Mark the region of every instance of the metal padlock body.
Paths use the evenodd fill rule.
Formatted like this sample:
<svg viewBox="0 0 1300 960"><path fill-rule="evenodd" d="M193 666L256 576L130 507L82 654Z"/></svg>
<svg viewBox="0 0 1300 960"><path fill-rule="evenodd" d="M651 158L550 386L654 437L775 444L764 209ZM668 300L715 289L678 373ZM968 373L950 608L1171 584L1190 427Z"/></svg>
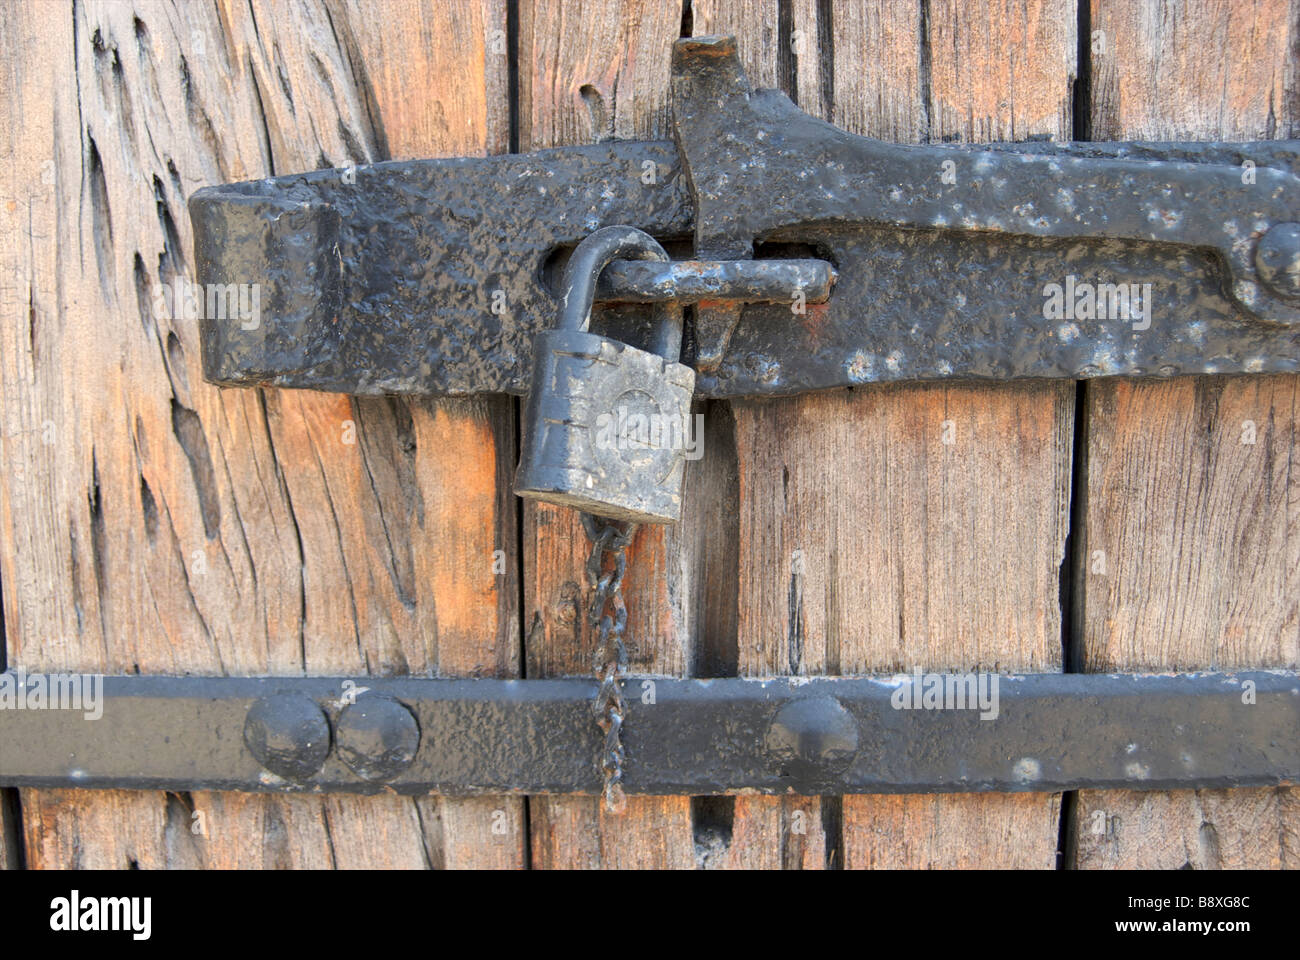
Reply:
<svg viewBox="0 0 1300 960"><path fill-rule="evenodd" d="M690 367L655 353L579 329L555 329L537 336L534 366L524 420L524 441L514 487L516 495L569 506L592 514L639 523L673 523L679 519L695 372ZM602 240L606 250L618 249L615 255L667 260L657 242L633 228L604 228L588 240ZM646 247L627 250L627 240L633 233L651 244L657 255L645 257ZM592 271L590 287L609 256L604 256ZM589 313L590 286L579 284L578 296L587 296ZM626 235L605 234L617 230L629 231ZM568 284L570 297L576 286Z"/></svg>

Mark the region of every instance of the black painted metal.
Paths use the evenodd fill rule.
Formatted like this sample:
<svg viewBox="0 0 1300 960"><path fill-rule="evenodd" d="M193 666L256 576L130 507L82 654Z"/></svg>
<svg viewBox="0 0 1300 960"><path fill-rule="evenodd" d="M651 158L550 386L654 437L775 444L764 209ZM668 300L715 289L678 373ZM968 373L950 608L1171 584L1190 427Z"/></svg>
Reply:
<svg viewBox="0 0 1300 960"><path fill-rule="evenodd" d="M596 301L634 303L723 301L792 303L801 296L805 303L823 303L829 299L836 274L831 264L817 259L789 260L764 260L700 261L677 261L666 264L650 261L616 260L601 273L596 292Z"/></svg>
<svg viewBox="0 0 1300 960"><path fill-rule="evenodd" d="M877 381L940 379L1071 378L1300 371L1300 142L1193 144L1000 144L981 147L901 146L850 135L801 112L778 91L750 91L730 37L680 41L674 52L672 91L675 142L614 143L501 157L387 163L201 189L190 200L198 278L209 294L200 324L206 377L221 384L294 386L363 394L525 393L536 334L553 326L559 302L547 279L563 252L602 225L631 224L665 242L694 238L694 256L720 262L771 256L830 261L841 277L828 301L799 313L770 300L796 267L734 266L741 277L711 303L706 286L677 271L682 298L702 300L686 359L699 369L698 392L711 397L784 394ZM1113 314L1117 284L1148 291L1149 317L1049 316L1047 284L1100 286ZM673 284L662 276L622 273L602 283L604 297L658 300ZM228 284L260 285L259 322L221 312L221 292ZM614 338L641 344L646 312L618 306L601 322Z"/></svg>
<svg viewBox="0 0 1300 960"><path fill-rule="evenodd" d="M634 794L1034 791L1116 787L1159 789L1289 784L1300 781L1300 675L1265 671L1230 674L1122 675L1053 674L997 677L996 709L927 709L927 677L716 680L629 678L623 682L626 702L624 788ZM603 784L596 757L603 737L590 718L595 681L278 678L177 678L134 676L105 678L100 719L88 719L83 710L0 709L0 785L292 791L397 792L406 794L597 793ZM270 744L278 774L262 765Z"/></svg>

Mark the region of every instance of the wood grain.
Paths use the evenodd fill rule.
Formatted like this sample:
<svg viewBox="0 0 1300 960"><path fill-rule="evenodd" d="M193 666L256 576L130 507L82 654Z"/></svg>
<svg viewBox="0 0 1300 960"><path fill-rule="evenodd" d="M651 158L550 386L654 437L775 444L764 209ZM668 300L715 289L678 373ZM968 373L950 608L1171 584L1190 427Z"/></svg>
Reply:
<svg viewBox="0 0 1300 960"><path fill-rule="evenodd" d="M1073 392L1069 384L1003 386L885 386L734 406L740 501L739 672L752 675L928 669L1061 670L1059 575L1067 529ZM1005 134L1068 136L1074 41L1073 9L1062 2L1021 5L930 3L925 24L921 4L834 4L826 22L823 4L795 3L785 35L772 36L766 4L696 3L695 32L737 32L748 69L777 79L802 108L856 132L907 142L933 135L970 141ZM836 800L737 797L725 864L740 866L1053 866L1057 842L1058 795L978 797L845 797L840 812ZM789 856L796 809L806 810L820 831L795 858ZM952 446L942 442L946 423L955 430ZM938 56L955 58L936 72Z"/></svg>
<svg viewBox="0 0 1300 960"><path fill-rule="evenodd" d="M285 391L217 390L200 380L195 322L154 315L150 291L191 273L185 199L201 185L381 159L500 150L507 143L506 56L491 51L491 38L505 32L504 3L475 1L433 11L415 3L387 3L381 24L359 3L302 1L284 4L79 4L55 18L48 8L21 8L4 19L5 134L11 161L11 233L25 241L0 257L18 289L6 302L0 343L5 479L0 488L0 519L7 548L0 561L10 661L30 668L220 674L385 673L511 674L519 669L514 510L505 485L514 452L513 404L503 399L414 404ZM25 790L21 796L28 860L32 866L421 866L523 863L523 807L518 800L449 804L384 797L263 797ZM492 568L498 548L509 556L503 577Z"/></svg>
<svg viewBox="0 0 1300 960"><path fill-rule="evenodd" d="M853 132L872 137L903 142L925 141L929 133L929 105L925 97L922 19L922 3L895 3L886 1L833 5L833 21L828 26L832 40L833 94L826 119Z"/></svg>
<svg viewBox="0 0 1300 960"><path fill-rule="evenodd" d="M1081 539L1082 661L1085 670L1296 668L1300 653L1300 456L1297 452L1300 377L1183 378L1172 382L1099 381L1088 387L1085 521ZM1300 130L1294 73L1300 34L1300 2L1227 3L1092 4L1093 66L1092 132L1100 138L1215 139L1294 137ZM1293 789L1156 793L1080 791L1077 808L1077 865L1084 868L1271 868L1300 866L1300 804Z"/></svg>
<svg viewBox="0 0 1300 960"><path fill-rule="evenodd" d="M1017 4L994 2L967 3L949 0L929 6L928 60L930 67L931 101L929 105L930 140L980 142L1022 140L1046 134L1058 139L1070 139L1073 122L1071 81L1075 75L1077 55L1075 4L1051 1Z"/></svg>
<svg viewBox="0 0 1300 960"><path fill-rule="evenodd" d="M1210 0L1160 0L1107 3L1091 0L1092 106L1090 118L1092 139L1205 140L1252 140L1296 137L1300 128L1300 85L1297 81L1300 16L1293 0L1235 0L1231 4Z"/></svg>
<svg viewBox="0 0 1300 960"><path fill-rule="evenodd" d="M910 386L891 399L890 430L912 442L887 464L885 496L854 498L864 517L902 516L900 534L888 550L867 554L863 581L874 586L872 606L887 596L903 610L920 603L925 611L909 631L906 615L889 635L903 650L893 654L860 627L847 635L840 658L845 671L878 670L909 656L930 670L1049 671L1062 669L1059 580L1068 526L1074 392L1069 384L1026 383L995 386ZM948 0L928 3L919 65L930 139L980 141L996 136L1069 138L1076 43L1074 4L1053 0L1016 4ZM914 799L854 797L844 799L844 846L846 866L1054 866L1058 841L1059 793ZM871 833L874 824L900 818L912 842L905 848L881 844ZM954 443L935 445L935 419L950 423Z"/></svg>

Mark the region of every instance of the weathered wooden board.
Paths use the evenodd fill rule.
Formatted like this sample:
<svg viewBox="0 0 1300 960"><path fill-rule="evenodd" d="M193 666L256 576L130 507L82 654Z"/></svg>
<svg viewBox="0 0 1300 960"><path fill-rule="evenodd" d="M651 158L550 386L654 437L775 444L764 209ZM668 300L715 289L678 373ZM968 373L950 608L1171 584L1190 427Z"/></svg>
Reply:
<svg viewBox="0 0 1300 960"><path fill-rule="evenodd" d="M1052 670L1062 668L1058 581L1067 532L1073 386L1032 384L1001 387L931 386L877 387L785 400L735 404L740 505L739 670L748 674L801 674L926 669ZM696 2L694 31L738 33L746 67L759 82L776 82L806 110L856 132L894 140L1010 138L1046 134L1068 138L1075 46L1074 9L1064 1L1007 8L997 3L947 3L917 4L834 4L795 3L782 24L784 6L762 2ZM1059 796L1044 794L1012 797L848 797L840 800L736 798L728 863L740 866L845 866L1055 865Z"/></svg>
<svg viewBox="0 0 1300 960"><path fill-rule="evenodd" d="M200 380L195 321L157 314L152 293L191 274L185 199L200 185L380 159L504 150L509 138L505 6L501 0L448 4L386 3L380 19L364 4L306 1L290 3L117 3L14 7L3 18L4 141L10 158L9 235L24 238L0 254L9 295L0 336L0 377L4 390L0 519L6 548L0 561L10 662L34 669L255 674L404 672L507 675L518 670L516 512L506 483L514 457L513 404L501 398L421 405L292 392L219 391ZM525 845L522 802L151 794L27 790L21 795L28 861L32 866L422 866L523 863Z"/></svg>
<svg viewBox="0 0 1300 960"><path fill-rule="evenodd" d="M680 3L610 1L597 3L524 2L520 9L520 145L523 150L620 138L668 136L668 75L672 42L680 35ZM533 865L544 868L615 867L687 868L695 864L690 799L630 797L622 814L610 814L597 798L543 797L530 800ZM528 502L523 509L527 676L591 675L596 640L585 619L590 590L583 570L590 548L576 511ZM679 533L642 526L628 550L629 572L624 588L629 617L626 633L631 673L684 675L692 660L692 632L686 613L692 590L677 577L685 559Z"/></svg>
<svg viewBox="0 0 1300 960"><path fill-rule="evenodd" d="M1078 565L1083 669L1093 671L1298 666L1300 640L1300 376L1179 379L1168 382L1100 381L1087 385L1085 499ZM1259 139L1300 136L1300 87L1296 82L1300 45L1300 2L1106 4L1093 1L1091 11L1093 74L1090 126L1093 139ZM1080 791L1077 807L1077 866L1088 868L1271 868L1300 866L1300 792L1283 789L1157 793Z"/></svg>
<svg viewBox="0 0 1300 960"><path fill-rule="evenodd" d="M718 821L716 836L722 840L705 865L733 869L820 869L832 864L839 853L838 798L743 796L710 802L696 812L702 818L712 814ZM780 602L782 610L769 619L755 618L746 606L753 603L745 577L758 565L775 573L782 564L781 553L757 537L748 524L771 522L771 489L751 490L751 470L769 477L780 475L780 465L767 459L754 462L749 431L752 421L746 406L732 406L727 434L733 449L706 448L706 457L733 457L738 466L735 498L738 504L737 630L739 640L729 672L742 675L811 674L829 672L823 651L812 649L791 668L775 650L767 657L754 641L785 636L784 593ZM734 34L738 40L740 55L752 86L781 88L793 96L801 78L817 87L821 79L821 66L814 53L819 48L815 22L803 7L785 11L773 0L698 0L693 5L692 34ZM753 496L766 506L756 509Z"/></svg>

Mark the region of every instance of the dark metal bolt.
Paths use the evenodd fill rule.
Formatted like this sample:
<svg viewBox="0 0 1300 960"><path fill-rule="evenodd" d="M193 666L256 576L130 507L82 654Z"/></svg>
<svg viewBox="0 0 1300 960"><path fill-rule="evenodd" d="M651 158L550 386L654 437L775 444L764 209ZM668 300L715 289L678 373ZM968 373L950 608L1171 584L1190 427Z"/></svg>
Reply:
<svg viewBox="0 0 1300 960"><path fill-rule="evenodd" d="M1282 296L1294 298L1300 297L1300 223L1275 224L1261 238L1256 250L1256 266L1261 278L1269 287Z"/></svg>
<svg viewBox="0 0 1300 960"><path fill-rule="evenodd" d="M266 770L291 781L303 782L319 770L329 753L331 740L328 720L317 703L303 693L283 693L264 697L253 704L246 717L243 733L245 745Z"/></svg>
<svg viewBox="0 0 1300 960"><path fill-rule="evenodd" d="M415 717L407 707L398 701L384 696L365 696L344 708L337 721L337 752L350 769L365 780L386 781L398 775L412 763L420 744L420 730Z"/></svg>
<svg viewBox="0 0 1300 960"><path fill-rule="evenodd" d="M771 722L765 740L766 751L780 766L783 775L798 780L816 779L840 772L849 766L858 750L858 725L854 718L836 698L822 696L794 700L781 707Z"/></svg>

